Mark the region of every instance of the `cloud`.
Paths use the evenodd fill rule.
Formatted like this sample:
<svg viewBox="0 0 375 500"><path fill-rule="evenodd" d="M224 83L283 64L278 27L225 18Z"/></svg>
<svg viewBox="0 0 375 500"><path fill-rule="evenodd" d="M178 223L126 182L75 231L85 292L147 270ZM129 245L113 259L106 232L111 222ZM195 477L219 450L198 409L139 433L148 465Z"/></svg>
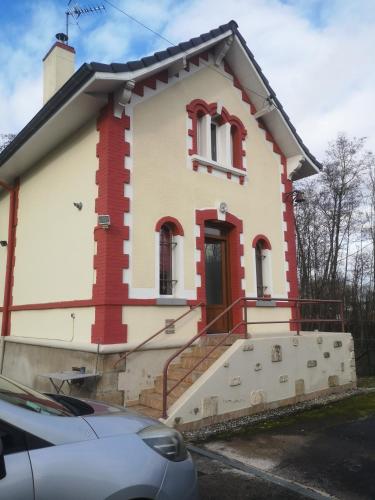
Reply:
<svg viewBox="0 0 375 500"><path fill-rule="evenodd" d="M143 0L136 2L125 0L109 0L114 4L175 43L198 35L232 19L238 20L240 30L301 136L312 151L321 158L329 140L333 140L340 130L352 135L368 137L368 147L375 151L375 119L372 112L375 107L375 66L373 62L375 7L373 0L363 0L359 3L355 0L309 0L232 0L218 5L216 0L171 1ZM7 78L0 78L0 133L17 131L28 121L41 105L41 59L53 42L53 34L62 29L62 14L61 3L41 1L27 2L29 15L23 17L22 35L14 36L17 29L15 22L8 22L0 37L1 48L0 63ZM107 62L134 59L166 47L167 43L135 23L105 2L107 13L79 18L80 30L75 25L71 25L71 43L77 48L77 63L93 60Z"/></svg>

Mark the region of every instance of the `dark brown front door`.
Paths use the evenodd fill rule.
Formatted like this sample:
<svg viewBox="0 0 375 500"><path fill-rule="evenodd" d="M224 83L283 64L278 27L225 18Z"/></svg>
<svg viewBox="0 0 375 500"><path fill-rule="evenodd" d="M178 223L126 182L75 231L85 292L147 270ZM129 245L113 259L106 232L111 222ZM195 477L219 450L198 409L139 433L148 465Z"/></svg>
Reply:
<svg viewBox="0 0 375 500"><path fill-rule="evenodd" d="M205 271L206 281L207 325L227 308L230 303L229 282L230 284L229 273L229 253L227 233L226 228L212 225L205 228ZM231 314L229 313L224 315L220 318L208 329L208 333L220 333L229 331L231 324Z"/></svg>

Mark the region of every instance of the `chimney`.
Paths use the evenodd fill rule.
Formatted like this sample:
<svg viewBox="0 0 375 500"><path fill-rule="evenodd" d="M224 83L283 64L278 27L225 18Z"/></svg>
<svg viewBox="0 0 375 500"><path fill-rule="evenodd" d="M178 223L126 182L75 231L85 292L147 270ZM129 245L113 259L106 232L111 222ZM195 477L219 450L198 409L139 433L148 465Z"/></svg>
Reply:
<svg viewBox="0 0 375 500"><path fill-rule="evenodd" d="M43 105L47 102L65 83L73 74L75 70L75 49L67 44L67 36L61 32L56 35L57 40L46 55L43 60Z"/></svg>

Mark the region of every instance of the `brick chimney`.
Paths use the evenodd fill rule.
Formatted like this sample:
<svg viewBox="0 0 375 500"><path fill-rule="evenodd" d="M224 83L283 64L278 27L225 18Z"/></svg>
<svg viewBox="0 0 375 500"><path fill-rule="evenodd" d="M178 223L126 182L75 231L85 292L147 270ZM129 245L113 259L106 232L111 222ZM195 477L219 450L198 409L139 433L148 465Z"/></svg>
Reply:
<svg viewBox="0 0 375 500"><path fill-rule="evenodd" d="M60 33L56 35L57 40L43 59L43 103L45 104L64 84L73 74L75 70L75 49L64 42L66 35Z"/></svg>

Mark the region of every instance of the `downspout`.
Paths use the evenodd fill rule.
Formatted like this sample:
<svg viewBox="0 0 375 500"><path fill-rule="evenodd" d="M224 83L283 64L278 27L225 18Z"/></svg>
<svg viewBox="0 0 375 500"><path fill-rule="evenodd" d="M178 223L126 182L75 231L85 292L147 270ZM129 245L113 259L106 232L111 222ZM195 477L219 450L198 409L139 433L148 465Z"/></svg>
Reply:
<svg viewBox="0 0 375 500"><path fill-rule="evenodd" d="M0 353L0 374L2 374L5 348L4 336L9 335L10 317L10 309L13 275L13 267L15 248L15 240L16 218L18 200L19 182L17 181L14 187L12 187L0 180L0 186L7 190L10 194L9 209L8 235L7 256L5 282L3 305L3 310L1 330Z"/></svg>

